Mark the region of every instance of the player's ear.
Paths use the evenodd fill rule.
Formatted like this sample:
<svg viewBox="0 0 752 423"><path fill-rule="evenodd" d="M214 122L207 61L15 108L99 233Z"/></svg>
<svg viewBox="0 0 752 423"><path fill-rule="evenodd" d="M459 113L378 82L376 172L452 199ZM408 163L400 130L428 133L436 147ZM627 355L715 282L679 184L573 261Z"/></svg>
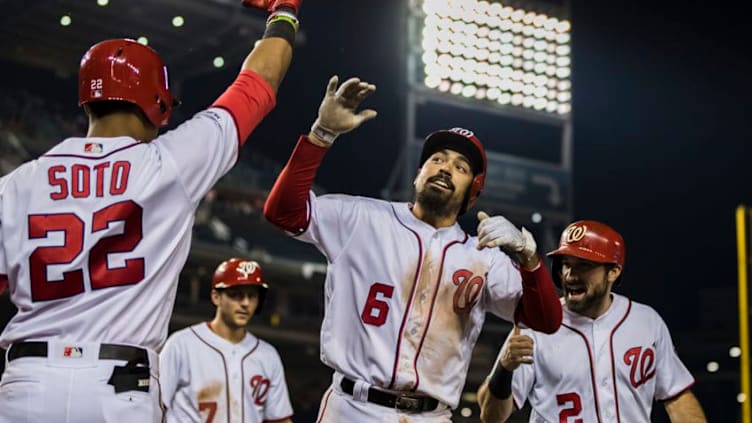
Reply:
<svg viewBox="0 0 752 423"><path fill-rule="evenodd" d="M608 272L607 274L608 280L610 283L614 283L622 273L622 266L618 264L615 264L608 268Z"/></svg>
<svg viewBox="0 0 752 423"><path fill-rule="evenodd" d="M210 294L211 298L211 300L214 306L218 306L219 305L220 295L221 295L219 291L215 289L212 289Z"/></svg>

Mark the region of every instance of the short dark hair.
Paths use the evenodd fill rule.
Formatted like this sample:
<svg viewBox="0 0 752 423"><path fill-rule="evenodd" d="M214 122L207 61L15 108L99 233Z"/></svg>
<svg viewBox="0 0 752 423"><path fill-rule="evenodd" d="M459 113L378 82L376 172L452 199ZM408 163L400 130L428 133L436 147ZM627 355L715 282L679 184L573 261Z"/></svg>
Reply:
<svg viewBox="0 0 752 423"><path fill-rule="evenodd" d="M89 115L94 118L101 118L110 114L123 112L136 114L149 126L154 126L139 106L131 102L115 100L104 100L102 101L95 101L84 104L84 108Z"/></svg>

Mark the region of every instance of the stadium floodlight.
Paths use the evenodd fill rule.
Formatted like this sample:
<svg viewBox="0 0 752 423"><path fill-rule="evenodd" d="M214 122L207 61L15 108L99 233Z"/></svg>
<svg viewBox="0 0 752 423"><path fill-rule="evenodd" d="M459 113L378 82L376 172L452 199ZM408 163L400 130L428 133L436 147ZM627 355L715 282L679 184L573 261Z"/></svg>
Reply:
<svg viewBox="0 0 752 423"><path fill-rule="evenodd" d="M427 88L456 95L558 115L568 114L571 110L571 56L570 37L571 25L569 21L492 1L480 0L424 0L420 58L423 66L423 80Z"/></svg>

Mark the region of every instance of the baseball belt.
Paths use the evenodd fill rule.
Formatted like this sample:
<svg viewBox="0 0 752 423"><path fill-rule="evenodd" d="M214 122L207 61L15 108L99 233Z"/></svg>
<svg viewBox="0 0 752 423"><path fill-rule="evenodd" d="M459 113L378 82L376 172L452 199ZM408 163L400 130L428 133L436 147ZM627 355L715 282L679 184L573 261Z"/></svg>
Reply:
<svg viewBox="0 0 752 423"><path fill-rule="evenodd" d="M439 401L430 397L401 394L395 394L369 387L367 399L370 402L387 407L410 412L425 412L434 410L439 406ZM354 381L343 377L340 386L343 392L352 395L354 391Z"/></svg>
<svg viewBox="0 0 752 423"><path fill-rule="evenodd" d="M114 366L113 372L107 383L113 386L116 393L134 390L148 392L150 384L150 373L148 353L145 349L133 346L113 344L100 344L98 358L102 360L121 360L127 362L125 366ZM48 343L36 341L15 343L9 348L7 358L9 362L22 357L48 357Z"/></svg>

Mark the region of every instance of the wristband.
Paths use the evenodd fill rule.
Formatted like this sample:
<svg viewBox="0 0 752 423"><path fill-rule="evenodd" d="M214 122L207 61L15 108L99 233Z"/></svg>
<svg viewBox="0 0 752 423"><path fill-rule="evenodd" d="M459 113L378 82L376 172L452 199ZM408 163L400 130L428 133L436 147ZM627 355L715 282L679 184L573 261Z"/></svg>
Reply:
<svg viewBox="0 0 752 423"><path fill-rule="evenodd" d="M262 38L281 38L285 40L293 47L294 47L295 36L299 25L295 15L285 12L275 12L268 18L266 29Z"/></svg>
<svg viewBox="0 0 752 423"><path fill-rule="evenodd" d="M284 10L278 10L273 13L268 17L267 21L267 25L277 21L285 21L292 25L297 33L299 26L299 22L295 14L288 12Z"/></svg>
<svg viewBox="0 0 752 423"><path fill-rule="evenodd" d="M491 394L498 399L507 399L511 394L511 382L513 373L507 370L499 363L488 381L488 388Z"/></svg>
<svg viewBox="0 0 752 423"><path fill-rule="evenodd" d="M314 123L310 130L312 134L316 136L320 140L325 143L331 145L339 134L320 125L317 119Z"/></svg>

